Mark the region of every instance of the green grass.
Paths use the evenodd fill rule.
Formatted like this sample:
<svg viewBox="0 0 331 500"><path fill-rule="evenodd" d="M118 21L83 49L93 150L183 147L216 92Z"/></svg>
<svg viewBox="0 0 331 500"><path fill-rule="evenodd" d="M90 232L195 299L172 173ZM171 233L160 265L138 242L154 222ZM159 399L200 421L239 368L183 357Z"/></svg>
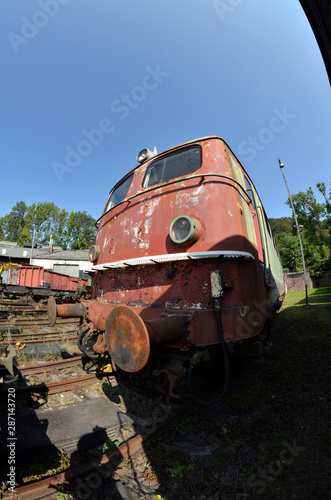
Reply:
<svg viewBox="0 0 331 500"><path fill-rule="evenodd" d="M57 453L53 453L45 457L43 464L36 463L38 464L20 468L20 473L22 477L23 483L28 483L39 480L43 479L43 478L58 474L68 469L70 465L70 459L67 457L66 452L61 449L58 449Z"/></svg>
<svg viewBox="0 0 331 500"><path fill-rule="evenodd" d="M283 306L272 321L270 344L262 358L256 360L244 359L240 370L232 375L230 390L220 405L223 412L238 416L238 420L222 420L210 423L200 417L192 415L172 429L174 433L187 431L197 435L210 437L219 451L214 458L201 460L192 472L185 469L185 482L178 473L174 480L177 497L185 499L199 499L202 493L209 498L242 498L256 500L276 500L280 498L323 499L329 497L329 454L331 435L329 427L330 412L327 404L330 392L329 381L329 366L331 311L331 287L309 290L309 306L305 305L305 291L289 292L286 297ZM199 488L199 478L204 471L210 478L209 486L203 493ZM289 449L297 446L299 451L291 457ZM168 461L173 472L174 463L186 465L185 461L180 462Z"/></svg>
<svg viewBox="0 0 331 500"><path fill-rule="evenodd" d="M313 336L317 336L321 337L330 335L331 329L331 287L326 287L322 288L308 290L308 306L306 306L306 298L305 291L289 292L286 296L283 307L278 314L281 320L287 322L288 326L293 329L295 326L295 332L305 337L307 341Z"/></svg>
<svg viewBox="0 0 331 500"><path fill-rule="evenodd" d="M331 305L331 287L323 287L325 288L311 289L308 290L308 305L319 304L327 304ZM288 292L285 298L284 304L286 308L287 307L305 305L306 301L306 295L304 290L302 291L292 292Z"/></svg>

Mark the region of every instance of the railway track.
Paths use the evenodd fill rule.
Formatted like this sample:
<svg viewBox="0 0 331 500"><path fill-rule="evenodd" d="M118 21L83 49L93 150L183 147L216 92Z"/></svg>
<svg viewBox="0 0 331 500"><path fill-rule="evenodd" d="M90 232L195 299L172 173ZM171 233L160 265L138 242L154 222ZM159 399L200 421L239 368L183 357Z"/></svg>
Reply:
<svg viewBox="0 0 331 500"><path fill-rule="evenodd" d="M13 325L8 325L8 331L2 331L1 336L2 340L0 340L0 344L15 344L19 342L26 345L32 344L36 344L48 342L53 343L57 343L61 344L65 341L75 341L77 337L78 328L70 329L57 329L54 327L48 327L48 331L41 330L37 331L27 331L24 333L17 333L12 331L13 326L16 327L18 325ZM45 325L37 325L33 324L33 330L36 328L44 326ZM19 332L22 330L18 329Z"/></svg>
<svg viewBox="0 0 331 500"><path fill-rule="evenodd" d="M68 472L61 473L55 476L17 488L16 491L18 498L30 500L33 499L55 498L54 491L60 492L66 487L71 488L73 482L84 479L91 473L95 474L99 472L100 478L105 477L105 473L102 470L105 465L110 465L111 470L125 460L131 458L142 450L144 445L147 440L155 437L162 432L165 428L169 427L189 413L193 407L193 402L188 402L179 409L175 411L162 422L156 425L144 433L139 434L131 438L122 444L115 450L101 455L98 460L94 459ZM6 492L2 499L14 498ZM111 476L108 471L107 477Z"/></svg>
<svg viewBox="0 0 331 500"><path fill-rule="evenodd" d="M101 373L93 373L74 378L70 378L56 382L48 382L15 388L15 392L18 398L22 397L26 394L36 393L39 394L47 393L48 395L60 393L73 390L78 388L82 384L95 380L97 378L102 378L103 374ZM7 388L0 390L0 397L4 397L7 393Z"/></svg>
<svg viewBox="0 0 331 500"><path fill-rule="evenodd" d="M35 332L19 334L13 333L7 333L5 332L2 334L4 342L9 341L23 341L25 342L32 339L26 338L29 337L41 337L50 335L61 334L77 333L77 329L71 329L69 330L53 330L50 332Z"/></svg>
<svg viewBox="0 0 331 500"><path fill-rule="evenodd" d="M4 309L3 306L0 306L0 312L2 313L6 313L11 314L20 315L23 313L31 315L39 314L43 314L47 313L47 309L45 307L41 308L38 306L6 306Z"/></svg>
<svg viewBox="0 0 331 500"><path fill-rule="evenodd" d="M4 301L0 301L0 307L6 307L10 306L19 307L36 307L45 306L45 304L41 303L35 303L23 302L19 300L2 300Z"/></svg>
<svg viewBox="0 0 331 500"><path fill-rule="evenodd" d="M42 374L65 369L82 364L82 356L76 356L71 358L42 363L20 367L17 367L17 371L21 377L13 381L15 385L15 392L18 398L23 397L28 393L43 393L54 394L71 390L77 388L81 384L95 379L96 378L102 378L103 374L101 371L83 375L79 377L69 378L55 382L44 382L36 384L22 386L20 385L22 378L24 378L28 375ZM0 397L4 397L7 393L8 385L2 383L3 387L0 390Z"/></svg>
<svg viewBox="0 0 331 500"><path fill-rule="evenodd" d="M114 450L102 454L95 458L85 461L84 465L77 467L72 466L66 471L54 476L43 479L29 484L16 487L14 496L8 491L4 493L3 498L39 499L46 498L55 498L59 492L73 492L89 477L99 477L98 483L102 484L102 488L111 488L115 483L113 476L113 471L122 464L124 460L130 460L144 449L145 443L151 438L156 436L191 411L195 403L184 399L184 403L180 405L176 404L176 409L166 412L165 417L156 423L153 421L144 427L143 432L139 432L125 440ZM19 383L15 384L16 402L26 399L32 402L40 401L40 398L58 397L57 395L71 394L80 393L86 385L93 388L101 386L100 382L107 377L108 382L112 378L117 386L117 374L107 374L100 371L57 381L43 381L22 386ZM21 375L26 379L37 374L41 375L79 365L82 358L78 356L73 358L19 368ZM40 331L26 334L11 334L7 336L3 334L4 342L41 343L39 342L63 341L62 337L50 339L46 336L54 335L55 331L65 335L73 330L61 331L49 328L51 332ZM4 401L8 394L8 384L0 392L0 400ZM43 325L33 320L31 323L40 329ZM77 319L73 321L61 321L61 323L77 323ZM23 321L24 326L30 323L29 317L29 321ZM123 493L122 499L130 498ZM76 339L78 335L74 335L69 339ZM129 401L131 396L123 400ZM113 397L105 393L108 398ZM87 482L85 487L89 488ZM14 325L19 326L15 321ZM122 396L119 401L123 401ZM105 498L101 496L95 498ZM139 498L145 498L140 495Z"/></svg>
<svg viewBox="0 0 331 500"><path fill-rule="evenodd" d="M68 336L67 337L66 332L62 332L64 336L60 337L53 337L48 335L53 335L53 333L45 334L39 334L43 336L41 337L43 338L35 339L27 339L23 337L21 341L19 341L23 343L26 345L32 344L51 343L60 343L64 341L64 340L69 341L73 341L77 339L77 335ZM17 339L12 337L11 341L7 340L0 341L0 344L15 344Z"/></svg>
<svg viewBox="0 0 331 500"><path fill-rule="evenodd" d="M116 483L113 477L113 473L124 461L136 459L138 454L143 451L147 441L154 438L190 413L194 407L192 400L188 400L178 407L172 410L167 412L167 416L160 421L141 432L129 438L122 443L115 449L102 454L87 461L82 465L70 469L53 476L26 485L20 486L15 489L16 498L23 499L34 499L57 498L58 492L72 492L82 488L82 484L85 480L85 490L88 490L91 483L88 478L98 477L99 479L96 485L105 488L105 483L110 487ZM4 492L3 499L14 498L10 493ZM134 498L131 496L127 496L124 489L123 499ZM140 495L139 498L147 498ZM98 496L95 498L105 498ZM88 380L92 379L91 375ZM86 496L83 498L90 498Z"/></svg>
<svg viewBox="0 0 331 500"><path fill-rule="evenodd" d="M78 327L76 320L65 321L61 324L64 328L54 327L50 327L48 322L39 322L28 317L24 322L4 321L0 322L1 328L0 341L0 345L18 345L18 349L16 354L21 361L26 355L27 359L46 355L45 347L39 349L39 346L46 345L46 350L48 344L58 344L60 353L61 345L66 345L67 349L70 342L76 347ZM52 347L49 354L55 352ZM30 368L30 374L34 370ZM54 367L48 366L52 370ZM71 325L75 328L70 328Z"/></svg>
<svg viewBox="0 0 331 500"><path fill-rule="evenodd" d="M84 465L77 467L72 466L64 472L26 485L21 485L15 488L15 497L9 491L5 492L2 498L6 499L11 498L30 499L55 498L59 492L71 492L78 488L85 480L87 476L100 477L98 481L103 488L125 487L113 479L113 472L122 465L124 460L136 460L139 453L143 452L146 442L160 433L190 412L195 404L186 399L181 405L177 403L173 410L168 410L165 415L156 422L152 420L148 425L144 425L143 431L132 434L120 444L117 448L85 461ZM100 386L101 381L107 377L108 383L111 378L117 387L117 378L121 379L121 372L107 374L101 371L54 382L44 382L23 386L15 383L15 392L17 405L22 399L28 398L31 402L41 401L42 397L48 401L53 397L60 394L62 400L64 393L70 394L81 393L83 387L89 384L89 391ZM25 378L30 375L44 374L79 365L82 361L80 355L69 359L46 363L41 363L19 368L21 375ZM4 401L8 393L8 386L0 390L0 400ZM135 498L127 496L123 492L122 499ZM129 401L133 396L124 396L124 400ZM105 393L107 402L110 395ZM101 496L95 498L105 498Z"/></svg>
<svg viewBox="0 0 331 500"><path fill-rule="evenodd" d="M47 307L44 303L43 305L39 304L13 304L15 303L6 304L2 302L1 304L0 302L0 312L7 312L13 314L20 314L24 312L26 313L33 314L43 313L47 312Z"/></svg>
<svg viewBox="0 0 331 500"><path fill-rule="evenodd" d="M7 319L0 319L0 326L3 325L24 326L34 325L41 326L49 326L49 322L41 319L32 319L34 318L21 319L17 321L14 319L9 319L5 318ZM78 324L80 320L74 319L62 319L60 323L61 325L72 324Z"/></svg>
<svg viewBox="0 0 331 500"><path fill-rule="evenodd" d="M47 317L47 312L46 308L40 309L40 306L19 306L14 305L11 310L7 305L5 310L0 310L0 314L9 315L5 318L0 319L0 324L1 332L0 343L7 343L12 344L18 341L27 345L47 342L54 343L59 343L70 340L74 341L77 337L78 325L79 321L75 318L71 319L64 318L61 324L64 328L59 330L59 325L56 327L50 327ZM23 313L28 316L22 318ZM47 327L46 332L42 327Z"/></svg>
<svg viewBox="0 0 331 500"><path fill-rule="evenodd" d="M50 369L55 370L63 368L66 368L80 364L82 360L81 356L75 356L75 357L44 363L40 363L33 365L21 367L19 369L22 375L35 374L42 373Z"/></svg>
<svg viewBox="0 0 331 500"><path fill-rule="evenodd" d="M17 320L25 323L26 322L47 321L47 306L38 304L32 305L19 305L13 304L5 305L4 303L0 303L0 323L6 323L10 318L10 321L15 321ZM75 322L75 319L69 318L69 323L71 319L71 321ZM65 318L64 322L68 322L68 318ZM40 318L36 318L36 316L43 316Z"/></svg>

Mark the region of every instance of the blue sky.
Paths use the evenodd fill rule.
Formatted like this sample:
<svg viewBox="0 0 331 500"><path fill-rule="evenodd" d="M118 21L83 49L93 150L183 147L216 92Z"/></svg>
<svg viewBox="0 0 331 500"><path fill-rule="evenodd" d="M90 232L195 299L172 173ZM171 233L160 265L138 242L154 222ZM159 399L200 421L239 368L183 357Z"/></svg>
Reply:
<svg viewBox="0 0 331 500"><path fill-rule="evenodd" d="M330 182L331 143L330 139L331 109L329 81L316 40L298 0L12 0L2 3L0 24L2 77L0 83L2 132L0 153L2 182L0 216L7 214L17 201L33 202L49 201L69 211L86 211L96 218L100 216L110 190L118 180L136 165L136 156L140 149L157 147L159 152L186 141L209 135L219 135L225 139L253 179L269 217L291 216L291 211L285 204L287 193L278 164L278 156L285 165L285 174L292 194L304 190L320 181Z"/></svg>

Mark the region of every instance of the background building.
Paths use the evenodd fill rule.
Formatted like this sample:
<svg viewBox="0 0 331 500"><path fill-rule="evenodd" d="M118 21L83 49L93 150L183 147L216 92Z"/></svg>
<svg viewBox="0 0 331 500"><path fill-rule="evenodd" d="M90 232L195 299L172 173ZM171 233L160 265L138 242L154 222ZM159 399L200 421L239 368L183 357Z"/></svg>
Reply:
<svg viewBox="0 0 331 500"><path fill-rule="evenodd" d="M40 266L47 269L74 277L89 278L85 271L90 265L88 258L88 250L64 250L60 247L54 246L44 246L40 248L36 248L32 249L32 243L27 243L23 248L19 247L17 243L5 241L0 242L0 263L15 263L19 264ZM2 277L4 282L6 282L6 274L9 271L5 271Z"/></svg>

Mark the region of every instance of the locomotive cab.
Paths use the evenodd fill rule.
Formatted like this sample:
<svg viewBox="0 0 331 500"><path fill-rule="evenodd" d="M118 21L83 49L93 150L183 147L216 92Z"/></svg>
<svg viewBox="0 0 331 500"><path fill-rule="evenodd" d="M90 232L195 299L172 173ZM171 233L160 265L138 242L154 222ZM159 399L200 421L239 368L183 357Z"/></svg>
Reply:
<svg viewBox="0 0 331 500"><path fill-rule="evenodd" d="M132 170L111 190L102 215L98 221L98 232L95 245L90 248L92 284L92 300L82 302L84 322L84 336L94 335L97 340L92 348L96 355L108 352L114 366L128 372L138 372L148 364L153 364L154 370L166 373L171 380L169 394L190 367L210 357L216 346L222 346L224 364L226 346L254 337L263 331L267 320L272 314L284 291L283 275L278 252L262 205L252 181L227 144L219 137L211 136L186 143L161 153L142 150L136 158L141 163ZM60 310L54 303L50 306L50 317L73 314L70 304Z"/></svg>

